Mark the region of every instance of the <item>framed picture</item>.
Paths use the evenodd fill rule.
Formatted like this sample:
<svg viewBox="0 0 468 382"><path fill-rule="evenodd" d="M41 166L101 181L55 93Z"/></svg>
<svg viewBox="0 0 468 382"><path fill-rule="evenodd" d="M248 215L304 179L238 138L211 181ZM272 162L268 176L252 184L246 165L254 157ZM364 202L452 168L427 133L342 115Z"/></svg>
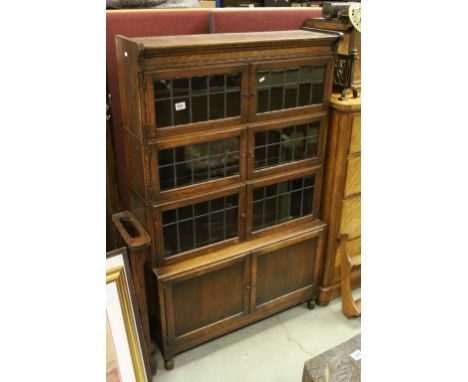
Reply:
<svg viewBox="0 0 468 382"><path fill-rule="evenodd" d="M106 259L106 382L151 382L151 376L146 349L136 302L126 249L122 248L108 253Z"/></svg>

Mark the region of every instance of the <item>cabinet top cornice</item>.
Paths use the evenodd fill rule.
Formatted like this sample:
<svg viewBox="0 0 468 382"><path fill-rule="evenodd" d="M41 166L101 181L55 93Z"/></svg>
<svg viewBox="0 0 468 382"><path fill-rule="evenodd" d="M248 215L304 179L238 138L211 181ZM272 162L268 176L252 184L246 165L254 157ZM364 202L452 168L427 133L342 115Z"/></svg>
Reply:
<svg viewBox="0 0 468 382"><path fill-rule="evenodd" d="M126 38L122 36L118 36L138 45L141 54L148 55L162 51L166 52L175 51L188 50L234 49L238 49L259 47L278 47L315 46L332 45L339 40L339 36L334 34L313 31L297 30L289 31L260 32L238 33L204 34L169 36L146 37Z"/></svg>

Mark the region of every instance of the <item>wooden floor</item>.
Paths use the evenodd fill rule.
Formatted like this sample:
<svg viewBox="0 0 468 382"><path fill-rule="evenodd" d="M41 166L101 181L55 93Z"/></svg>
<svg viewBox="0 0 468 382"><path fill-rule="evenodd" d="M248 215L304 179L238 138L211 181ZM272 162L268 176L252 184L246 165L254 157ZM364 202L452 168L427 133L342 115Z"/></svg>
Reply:
<svg viewBox="0 0 468 382"><path fill-rule="evenodd" d="M311 311L303 304L200 346L175 356L175 368L168 372L163 369L163 364L160 354L157 355L158 373L154 380L156 382L188 381L205 382L233 381L278 382L301 381L304 362L309 359L351 338L360 332L360 318L347 320L341 312L341 299L337 299L325 307L317 307ZM352 293L355 298L359 297L360 289Z"/></svg>

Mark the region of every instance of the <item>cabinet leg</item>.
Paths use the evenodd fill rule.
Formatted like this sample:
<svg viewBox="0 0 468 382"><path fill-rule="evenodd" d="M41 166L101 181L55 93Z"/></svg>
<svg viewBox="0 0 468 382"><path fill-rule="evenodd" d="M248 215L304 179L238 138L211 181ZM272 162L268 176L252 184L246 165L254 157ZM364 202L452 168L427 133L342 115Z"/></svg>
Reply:
<svg viewBox="0 0 468 382"><path fill-rule="evenodd" d="M307 302L307 306L309 310L313 310L315 307L315 302L314 300L310 300Z"/></svg>
<svg viewBox="0 0 468 382"><path fill-rule="evenodd" d="M164 360L164 365L166 370L169 371L173 369L174 367L174 360L172 359L168 359L170 360Z"/></svg>

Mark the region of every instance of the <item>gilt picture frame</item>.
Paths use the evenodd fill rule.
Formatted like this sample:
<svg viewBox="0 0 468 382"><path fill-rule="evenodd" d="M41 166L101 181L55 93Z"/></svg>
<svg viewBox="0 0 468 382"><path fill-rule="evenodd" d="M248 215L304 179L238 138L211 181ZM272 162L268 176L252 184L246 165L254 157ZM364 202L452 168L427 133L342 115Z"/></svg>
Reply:
<svg viewBox="0 0 468 382"><path fill-rule="evenodd" d="M139 315L132 280L127 253L125 247L107 253L106 258L106 382L151 382L151 374Z"/></svg>

